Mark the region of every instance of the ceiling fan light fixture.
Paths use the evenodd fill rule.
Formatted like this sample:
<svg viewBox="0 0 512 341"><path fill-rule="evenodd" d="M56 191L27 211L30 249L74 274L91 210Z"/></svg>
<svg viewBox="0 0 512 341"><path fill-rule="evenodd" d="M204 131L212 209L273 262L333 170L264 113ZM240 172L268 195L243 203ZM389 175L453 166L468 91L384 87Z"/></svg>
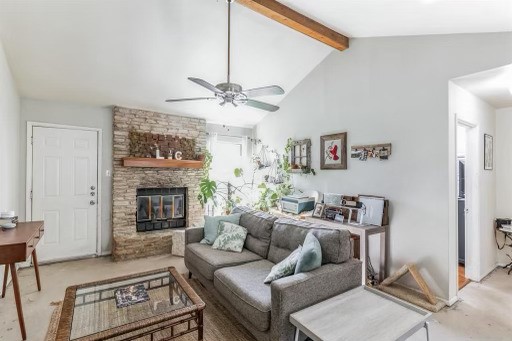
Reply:
<svg viewBox="0 0 512 341"><path fill-rule="evenodd" d="M200 78L190 77L187 79L213 92L214 97L200 97L192 98L170 99L166 100L166 102L180 102L194 100L209 99L216 99L219 101L219 105L223 106L227 103L231 103L235 107L242 105L246 105L258 109L272 112L278 110L280 107L267 103L251 99L255 97L275 95L282 95L286 92L279 86L275 85L266 86L244 90L241 85L230 81L230 48L231 4L235 0L225 0L228 4L228 45L227 76L227 81L216 85L214 85Z"/></svg>

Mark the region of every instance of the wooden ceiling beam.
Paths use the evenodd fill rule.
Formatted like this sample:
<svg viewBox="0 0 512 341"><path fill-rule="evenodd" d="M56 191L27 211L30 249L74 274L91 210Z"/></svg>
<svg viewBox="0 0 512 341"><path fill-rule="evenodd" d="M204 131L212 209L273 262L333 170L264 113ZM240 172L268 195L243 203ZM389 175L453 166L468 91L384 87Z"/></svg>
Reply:
<svg viewBox="0 0 512 341"><path fill-rule="evenodd" d="M346 50L349 46L349 38L329 28L306 16L274 0L236 0L236 2L245 6L256 12L313 38L341 51Z"/></svg>

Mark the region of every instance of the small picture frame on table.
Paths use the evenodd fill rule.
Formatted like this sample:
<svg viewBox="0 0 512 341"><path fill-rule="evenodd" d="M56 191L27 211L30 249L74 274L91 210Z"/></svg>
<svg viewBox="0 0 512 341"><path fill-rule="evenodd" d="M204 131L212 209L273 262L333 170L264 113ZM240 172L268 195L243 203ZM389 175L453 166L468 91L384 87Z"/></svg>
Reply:
<svg viewBox="0 0 512 341"><path fill-rule="evenodd" d="M344 216L341 214L336 214L334 218L335 221L342 223L344 222Z"/></svg>
<svg viewBox="0 0 512 341"><path fill-rule="evenodd" d="M325 204L321 203L316 203L315 208L312 214L312 216L318 218L322 218L323 216L324 211L325 207Z"/></svg>

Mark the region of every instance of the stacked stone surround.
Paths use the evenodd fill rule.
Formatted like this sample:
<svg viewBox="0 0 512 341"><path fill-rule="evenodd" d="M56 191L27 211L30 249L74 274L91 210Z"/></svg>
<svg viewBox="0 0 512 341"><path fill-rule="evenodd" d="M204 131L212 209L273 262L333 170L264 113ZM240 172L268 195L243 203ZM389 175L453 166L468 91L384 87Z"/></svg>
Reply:
<svg viewBox="0 0 512 341"><path fill-rule="evenodd" d="M183 230L179 231L173 229L145 232L136 232L136 189L143 187L188 187L187 227L201 226L203 222L203 210L197 199L201 174L201 170L195 169L146 168L124 167L122 163L122 159L129 156L129 141L128 136L131 129L138 131L156 134L165 134L195 139L197 147L205 151L206 143L206 123L204 119L177 116L155 112L118 107L113 107L113 195L112 216L113 238L113 259L117 261L167 253L182 254ZM173 246L173 240L181 243Z"/></svg>

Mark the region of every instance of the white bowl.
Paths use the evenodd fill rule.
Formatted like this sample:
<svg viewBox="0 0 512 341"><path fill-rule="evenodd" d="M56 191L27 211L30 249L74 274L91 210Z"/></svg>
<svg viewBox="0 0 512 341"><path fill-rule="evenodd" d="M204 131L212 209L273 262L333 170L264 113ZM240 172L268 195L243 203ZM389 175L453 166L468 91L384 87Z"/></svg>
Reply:
<svg viewBox="0 0 512 341"><path fill-rule="evenodd" d="M0 217L3 218L13 218L15 215L15 211L6 211L4 212L0 212Z"/></svg>
<svg viewBox="0 0 512 341"><path fill-rule="evenodd" d="M16 226L16 224L14 223L4 223L0 225L1 228L10 229L15 228Z"/></svg>

